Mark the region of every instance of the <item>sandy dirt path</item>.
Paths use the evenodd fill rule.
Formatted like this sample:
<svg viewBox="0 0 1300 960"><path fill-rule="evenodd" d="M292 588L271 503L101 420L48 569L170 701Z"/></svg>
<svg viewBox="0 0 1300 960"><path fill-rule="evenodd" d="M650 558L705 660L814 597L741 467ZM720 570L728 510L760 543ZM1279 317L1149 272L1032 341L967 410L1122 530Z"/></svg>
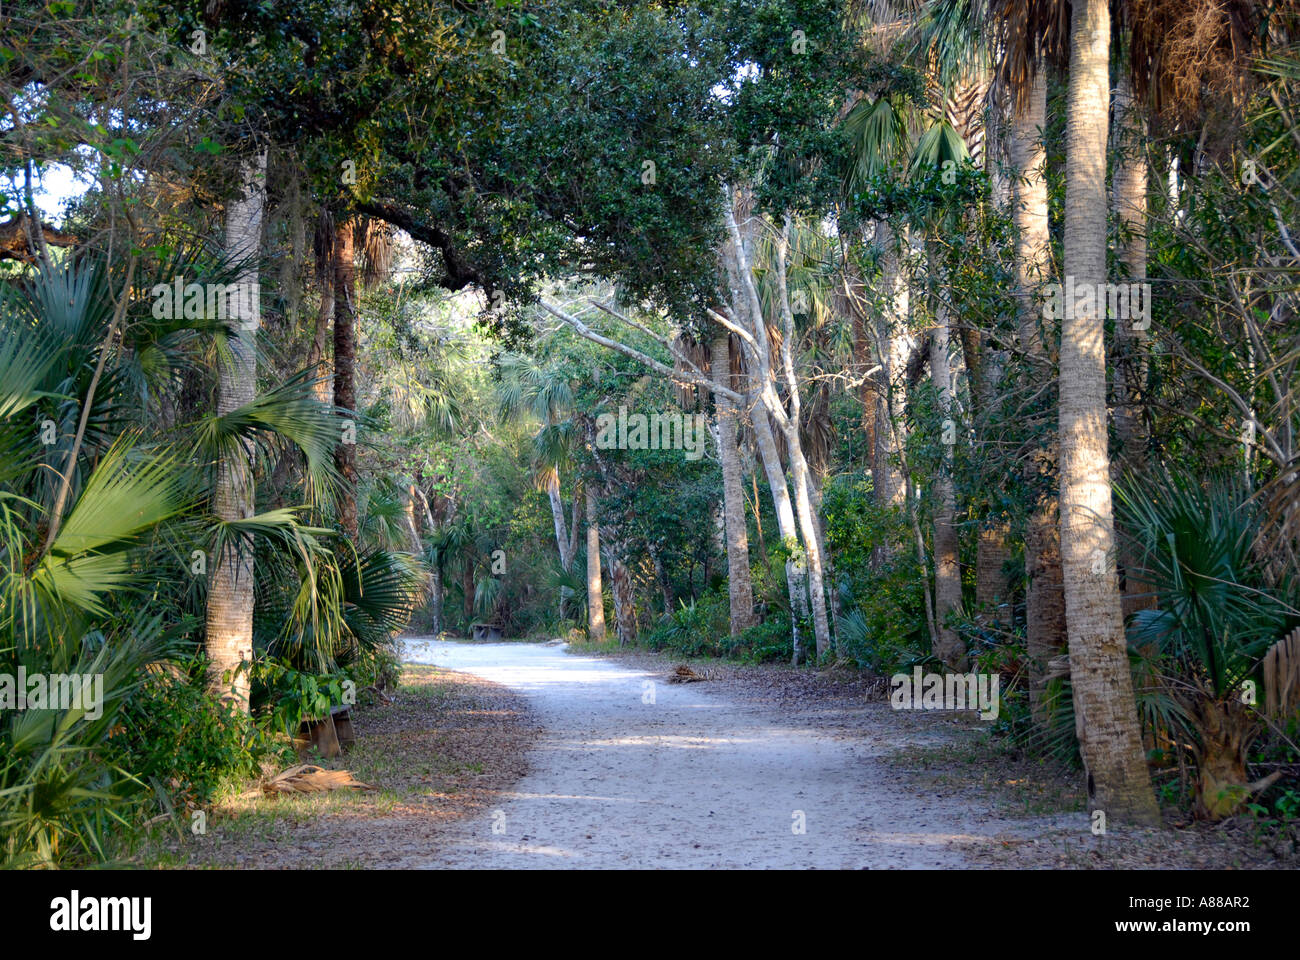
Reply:
<svg viewBox="0 0 1300 960"><path fill-rule="evenodd" d="M898 785L880 758L904 743L875 731L826 731L783 720L780 711L759 704L731 702L707 683L668 684L662 675L600 659L569 654L558 644L480 644L408 640L404 659L466 672L517 690L529 699L544 730L529 758L530 771L498 809L457 826L432 857L410 859L401 866L437 868L859 868L954 867L966 865L961 849L998 842L994 835L1022 832L1028 823L1001 823L979 799L919 796Z"/></svg>

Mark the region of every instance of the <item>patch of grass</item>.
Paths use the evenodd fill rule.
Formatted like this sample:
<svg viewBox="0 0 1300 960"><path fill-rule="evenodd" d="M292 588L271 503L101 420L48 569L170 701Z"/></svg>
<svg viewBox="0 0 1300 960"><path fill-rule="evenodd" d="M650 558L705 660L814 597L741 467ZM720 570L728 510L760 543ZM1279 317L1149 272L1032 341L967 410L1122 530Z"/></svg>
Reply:
<svg viewBox="0 0 1300 960"><path fill-rule="evenodd" d="M522 768L518 758L533 729L523 722L522 702L486 682L429 665L409 665L392 700L356 709L353 717L359 739L344 756L331 760L304 760L331 769L344 769L376 790L347 790L315 794L243 795L258 784L251 780L231 787L208 809L206 834L192 836L188 821L158 823L133 864L161 869L242 866L361 868L385 861L385 853L434 836L439 826L481 810L488 794L512 784Z"/></svg>

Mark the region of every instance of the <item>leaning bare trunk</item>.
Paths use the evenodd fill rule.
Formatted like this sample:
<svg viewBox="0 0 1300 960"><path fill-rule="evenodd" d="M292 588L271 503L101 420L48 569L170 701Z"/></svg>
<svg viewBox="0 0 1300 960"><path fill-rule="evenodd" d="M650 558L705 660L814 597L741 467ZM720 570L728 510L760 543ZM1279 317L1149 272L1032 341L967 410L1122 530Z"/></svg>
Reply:
<svg viewBox="0 0 1300 960"><path fill-rule="evenodd" d="M566 571L570 570L572 563L572 555L569 548L570 541L566 526L563 503L561 498L558 471L552 470L547 473L546 484L546 490L553 520L557 545L562 568Z"/></svg>
<svg viewBox="0 0 1300 960"><path fill-rule="evenodd" d="M405 488L402 495L403 507L403 516L409 539L409 548L411 553L418 556L422 553L422 545L415 506L415 494L413 485L408 484Z"/></svg>
<svg viewBox="0 0 1300 960"><path fill-rule="evenodd" d="M587 593L588 615L588 639L594 642L604 642L606 634L604 615L601 569L599 528L597 522L596 500L593 492L588 488L585 495L586 505L587 533Z"/></svg>
<svg viewBox="0 0 1300 960"><path fill-rule="evenodd" d="M255 334L260 322L260 304L250 292L258 281L257 257L260 247L266 192L266 153L260 153L243 167L241 194L226 209L226 246L232 260L245 264L237 278L240 292L234 322L230 328L230 359L220 367L217 404L221 416L252 402L256 394ZM251 545L241 539L231 539L214 559L207 596L205 649L209 661L208 684L212 694L248 714L250 680L247 669L252 659L252 638L254 595L254 561ZM256 507L251 447L239 446L218 464L213 509L220 521L233 522L252 516Z"/></svg>
<svg viewBox="0 0 1300 960"><path fill-rule="evenodd" d="M940 302L936 309L936 324L931 338L930 363L939 401L939 410L944 436L942 463L934 480L935 502L934 535L935 621L937 632L934 654L951 669L961 671L967 666L965 644L957 630L947 624L949 615L960 610L962 598L961 576L955 520L956 507L953 477L953 444L946 441L955 436L956 426L953 421L952 386L948 355L949 341L948 307Z"/></svg>
<svg viewBox="0 0 1300 960"><path fill-rule="evenodd" d="M736 438L735 410L732 402L720 393L715 393L714 401L717 413L719 454L723 483L723 500L730 614L730 634L735 637L754 623L753 600L740 461ZM712 378L720 386L731 386L730 336L725 330L718 333L711 345Z"/></svg>
<svg viewBox="0 0 1300 960"><path fill-rule="evenodd" d="M341 424L339 441L335 448L335 464L343 481L338 500L339 521L343 530L354 539L358 534L356 492L357 476L355 463L356 439L356 416L355 371L356 349L355 315L355 272L352 221L343 220L336 226L335 247L334 364L334 404L344 412L340 415L347 419Z"/></svg>
<svg viewBox="0 0 1300 960"><path fill-rule="evenodd" d="M1126 820L1155 825L1160 820L1144 755L1127 652L1116 571L1107 434L1104 323L1095 303L1088 310L1086 301L1063 318L1060 369L1061 540L1071 677L1078 736L1092 809L1102 809L1112 822ZM1109 97L1109 6L1107 0L1076 0L1072 8L1071 45L1066 139L1065 272L1078 287L1102 285L1106 279L1106 175Z"/></svg>
<svg viewBox="0 0 1300 960"><path fill-rule="evenodd" d="M1014 171L1013 217L1016 228L1016 258L1019 340L1027 371L1022 392L1046 391L1053 377L1050 357L1040 327L1041 314L1036 292L1050 275L1047 183L1044 169L1045 153L1042 136L1045 123L1047 83L1045 74L1039 71L1022 101L1015 105L1010 149ZM1044 721L1043 701L1048 682L1046 675L1049 661L1063 652L1065 644L1065 610L1060 553L1060 529L1057 497L1051 491L1057 458L1057 445L1053 439L1031 452L1022 468L1029 488L1035 492L1025 533L1026 611L1026 645L1029 662L1030 710L1036 722Z"/></svg>

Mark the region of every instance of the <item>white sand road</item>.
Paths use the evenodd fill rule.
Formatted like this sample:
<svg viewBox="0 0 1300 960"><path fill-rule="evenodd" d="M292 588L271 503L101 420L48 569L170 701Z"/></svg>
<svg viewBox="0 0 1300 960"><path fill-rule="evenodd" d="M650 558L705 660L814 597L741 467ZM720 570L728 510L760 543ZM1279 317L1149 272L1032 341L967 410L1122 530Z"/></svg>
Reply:
<svg viewBox="0 0 1300 960"><path fill-rule="evenodd" d="M530 771L495 811L457 826L434 856L408 859L402 866L436 868L924 868L964 866L963 847L998 842L994 836L1041 832L1045 821L1000 821L977 796L917 796L881 758L907 742L909 734L874 730L820 730L783 719L778 709L731 701L711 683L667 684L663 676L603 659L567 654L561 644L491 643L407 640L404 660L461 671L510 687L528 698L544 730L529 756ZM892 714L886 704L871 714L887 727Z"/></svg>

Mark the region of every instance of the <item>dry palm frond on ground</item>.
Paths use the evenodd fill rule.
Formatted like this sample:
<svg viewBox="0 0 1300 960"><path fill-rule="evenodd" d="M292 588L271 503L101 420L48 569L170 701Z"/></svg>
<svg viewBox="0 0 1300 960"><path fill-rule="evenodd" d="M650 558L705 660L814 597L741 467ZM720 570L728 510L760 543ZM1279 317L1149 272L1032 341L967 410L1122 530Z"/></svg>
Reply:
<svg viewBox="0 0 1300 960"><path fill-rule="evenodd" d="M307 764L301 764L287 769L274 777L262 783L261 792L266 795L273 796L283 793L312 793L346 789L374 790L374 787L357 780L346 770L327 770L318 766Z"/></svg>
<svg viewBox="0 0 1300 960"><path fill-rule="evenodd" d="M716 680L718 676L712 671L706 671L702 673L698 673L685 664L676 667L668 678L668 683L685 683Z"/></svg>

